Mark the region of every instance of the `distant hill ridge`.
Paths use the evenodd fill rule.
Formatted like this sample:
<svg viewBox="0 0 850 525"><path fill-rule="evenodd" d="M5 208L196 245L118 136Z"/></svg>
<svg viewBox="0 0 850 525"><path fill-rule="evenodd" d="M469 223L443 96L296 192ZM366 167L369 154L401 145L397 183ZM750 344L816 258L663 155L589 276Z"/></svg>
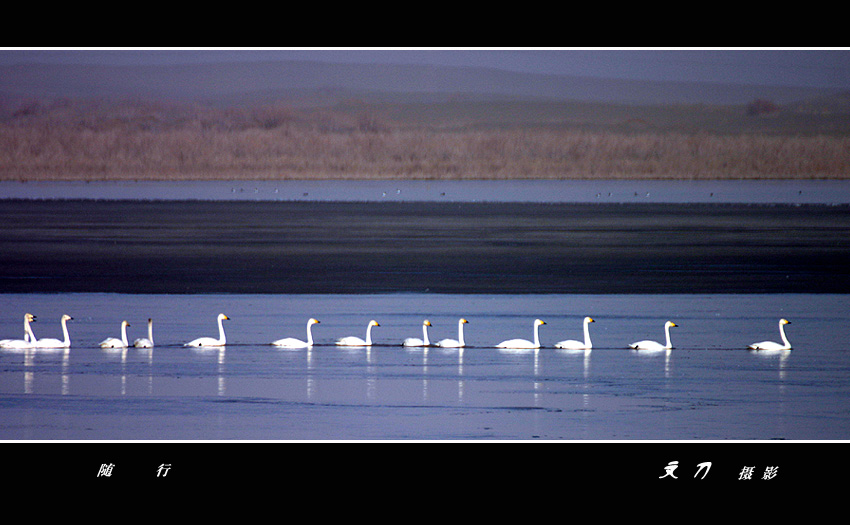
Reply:
<svg viewBox="0 0 850 525"><path fill-rule="evenodd" d="M305 93L320 92L331 98L371 93L400 94L417 97L457 94L473 97L564 100L640 105L659 104L745 104L755 99L767 99L782 104L832 96L836 91L815 88L696 82L658 82L520 73L477 67L443 67L416 65L348 64L301 61L274 62L228 62L178 65L128 66L25 64L0 67L0 96L7 99L46 97L136 97L229 102L245 102L304 97Z"/></svg>

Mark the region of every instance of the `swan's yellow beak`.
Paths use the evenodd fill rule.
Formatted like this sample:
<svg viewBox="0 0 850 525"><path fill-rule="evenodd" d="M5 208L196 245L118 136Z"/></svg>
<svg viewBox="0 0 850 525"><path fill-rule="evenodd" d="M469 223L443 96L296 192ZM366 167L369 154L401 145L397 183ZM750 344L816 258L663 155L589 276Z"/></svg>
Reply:
<svg viewBox="0 0 850 525"><path fill-rule="evenodd" d="M595 320L591 318L590 317L589 322L595 322Z"/></svg>
<svg viewBox="0 0 850 525"><path fill-rule="evenodd" d="M427 320L423 323L428 326L432 326L432 323L431 325L430 321Z"/></svg>

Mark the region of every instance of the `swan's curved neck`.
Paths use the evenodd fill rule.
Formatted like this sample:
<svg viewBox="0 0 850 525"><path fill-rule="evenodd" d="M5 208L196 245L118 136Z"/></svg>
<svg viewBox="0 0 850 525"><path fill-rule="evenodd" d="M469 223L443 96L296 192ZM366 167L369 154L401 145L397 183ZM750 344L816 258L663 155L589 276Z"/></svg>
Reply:
<svg viewBox="0 0 850 525"><path fill-rule="evenodd" d="M458 323L459 329L459 336L458 340L461 346L465 346L463 328L463 324L465 323L460 322Z"/></svg>
<svg viewBox="0 0 850 525"><path fill-rule="evenodd" d="M583 329L584 329L584 335L585 347L590 348L591 346L591 342L589 330L589 322L585 321Z"/></svg>
<svg viewBox="0 0 850 525"><path fill-rule="evenodd" d="M149 321L148 324L148 338L151 343L152 344L153 344L152 325L152 321Z"/></svg>
<svg viewBox="0 0 850 525"><path fill-rule="evenodd" d="M223 320L220 316L218 319L219 337L219 341L222 345L226 343L226 339L225 332L223 326Z"/></svg>
<svg viewBox="0 0 850 525"><path fill-rule="evenodd" d="M36 337L35 337L30 324L30 322L27 318L24 323L25 331L25 335L29 337L29 342L32 343L36 343L37 341Z"/></svg>
<svg viewBox="0 0 850 525"><path fill-rule="evenodd" d="M125 347L128 346L128 342L126 332L126 326L128 326L124 323L122 323L121 335L122 337L122 342Z"/></svg>
<svg viewBox="0 0 850 525"><path fill-rule="evenodd" d="M781 337L785 346L789 348L792 346L786 336L784 329L784 325L780 322L779 326L780 332Z"/></svg>
<svg viewBox="0 0 850 525"><path fill-rule="evenodd" d="M669 325L665 325L666 344L665 348L670 349L672 348L670 333L670 327Z"/></svg>
<svg viewBox="0 0 850 525"><path fill-rule="evenodd" d="M534 328L534 343L535 347L539 347L540 346L539 339L539 324L535 323Z"/></svg>
<svg viewBox="0 0 850 525"><path fill-rule="evenodd" d="M313 339L311 329L312 323L308 321L307 326L307 341L308 345L312 346L313 344Z"/></svg>
<svg viewBox="0 0 850 525"><path fill-rule="evenodd" d="M367 326L366 339L366 345L371 346L372 344L371 334L371 330L373 325L371 323Z"/></svg>
<svg viewBox="0 0 850 525"><path fill-rule="evenodd" d="M61 322L64 338L64 342L65 346L69 346L70 340L69 334L67 326L67 320L64 318L62 318Z"/></svg>
<svg viewBox="0 0 850 525"><path fill-rule="evenodd" d="M431 343L429 343L428 334L428 329L427 331L428 326L425 324L423 324L423 343L426 347L427 346Z"/></svg>

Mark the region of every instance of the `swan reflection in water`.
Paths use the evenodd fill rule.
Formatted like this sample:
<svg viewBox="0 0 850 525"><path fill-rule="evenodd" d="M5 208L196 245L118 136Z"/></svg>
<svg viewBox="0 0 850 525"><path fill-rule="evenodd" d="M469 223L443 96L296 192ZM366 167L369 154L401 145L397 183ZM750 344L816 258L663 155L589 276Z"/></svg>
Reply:
<svg viewBox="0 0 850 525"><path fill-rule="evenodd" d="M226 315L220 312L217 317L217 322L219 333L218 339L210 337L204 337L198 338L187 343L183 346L192 347L196 351L205 353L210 350L217 350L218 376L218 387L217 391L219 396L225 395L226 386L224 365L225 361L226 335L223 325L223 321L231 319Z"/></svg>
<svg viewBox="0 0 850 525"><path fill-rule="evenodd" d="M591 354L593 347L589 331L589 323L593 323L597 322L593 318L586 316L583 320L584 341L574 340L566 340L558 342L554 345L558 353L570 355L572 354L583 356L583 376L586 381L589 377Z"/></svg>
<svg viewBox="0 0 850 525"><path fill-rule="evenodd" d="M126 359L128 350L126 346L122 347L103 346L101 345L104 353L111 356L119 356L121 363L121 386L120 390L122 395L126 395L126 385L127 381L126 370Z"/></svg>
<svg viewBox="0 0 850 525"><path fill-rule="evenodd" d="M423 401L427 401L428 397L428 360L430 343L426 345L410 344L404 344L410 342L410 337L403 342L402 346L409 352L413 352L422 351L422 359L421 366L423 382L422 389L422 397ZM427 342L427 328L423 328L424 336L425 340L418 340L416 341ZM425 320L423 327L432 326L429 321Z"/></svg>
<svg viewBox="0 0 850 525"><path fill-rule="evenodd" d="M751 353L760 357L761 358L771 360L778 359L778 371L780 379L785 379L787 371L786 369L791 353L792 353L790 349L780 349L782 350L766 351L760 351L750 350Z"/></svg>
<svg viewBox="0 0 850 525"><path fill-rule="evenodd" d="M203 355L216 354L217 372L217 395L222 396L226 394L225 368L225 364L226 346L222 345L223 346L195 346L191 348L192 352Z"/></svg>

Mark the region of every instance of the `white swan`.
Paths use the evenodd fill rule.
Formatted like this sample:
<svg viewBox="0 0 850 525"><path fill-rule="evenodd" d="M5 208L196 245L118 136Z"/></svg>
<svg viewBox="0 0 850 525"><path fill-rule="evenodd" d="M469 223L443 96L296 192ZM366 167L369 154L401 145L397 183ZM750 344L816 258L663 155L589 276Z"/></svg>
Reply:
<svg viewBox="0 0 850 525"><path fill-rule="evenodd" d="M37 340L29 323L36 321L36 317L32 314L26 313L24 316L24 339L20 340L10 339L0 340L0 348L17 349L24 349L31 348L36 344Z"/></svg>
<svg viewBox="0 0 850 525"><path fill-rule="evenodd" d="M547 324L540 319L535 319L533 325L534 337L533 341L522 339L512 339L504 341L495 346L498 348L513 349L536 349L540 348L539 335L539 326Z"/></svg>
<svg viewBox="0 0 850 525"><path fill-rule="evenodd" d="M149 318L147 323L148 333L148 338L137 338L134 342L134 346L138 348L152 348L154 345L152 331L152 320L153 319Z"/></svg>
<svg viewBox="0 0 850 525"><path fill-rule="evenodd" d="M211 337L201 337L187 343L183 346L198 347L207 347L224 346L226 343L226 339L224 329L222 324L223 320L230 320L230 318L221 312L217 317L217 320L219 332L219 338L215 339Z"/></svg>
<svg viewBox="0 0 850 525"><path fill-rule="evenodd" d="M561 341L555 344L555 347L560 349L581 350L587 350L592 349L592 345L589 330L589 323L596 322L589 316L584 318L583 325L584 337L584 341L570 340Z"/></svg>
<svg viewBox="0 0 850 525"><path fill-rule="evenodd" d="M104 340L100 343L100 348L126 348L128 344L126 332L126 328L131 325L125 320L121 324L121 339L113 338L108 338Z"/></svg>
<svg viewBox="0 0 850 525"><path fill-rule="evenodd" d="M37 341L34 345L35 348L70 348L70 338L66 322L74 319L70 316L66 314L60 318L60 321L64 338L63 340L52 338L44 338Z"/></svg>
<svg viewBox="0 0 850 525"><path fill-rule="evenodd" d="M443 339L437 342L435 346L446 348L460 348L465 347L463 328L463 325L468 323L467 319L461 318L458 322L458 340L447 338L448 339Z"/></svg>
<svg viewBox="0 0 850 525"><path fill-rule="evenodd" d="M784 329L784 325L789 324L791 322L783 318L779 320L779 328L781 337L784 344L780 344L772 341L763 341L749 345L748 348L756 350L790 350L792 347L786 336Z"/></svg>
<svg viewBox="0 0 850 525"><path fill-rule="evenodd" d="M311 329L312 325L321 323L316 319L312 318L307 321L306 331L307 329L307 340L303 341L293 337L278 339L270 344L280 347L291 348L304 348L313 346L313 339Z"/></svg>
<svg viewBox="0 0 850 525"><path fill-rule="evenodd" d="M427 319L423 321L423 339L415 338L407 338L403 341L402 345L408 347L417 347L430 346L428 335L428 327L433 325Z"/></svg>
<svg viewBox="0 0 850 525"><path fill-rule="evenodd" d="M343 346L372 346L371 331L372 327L380 326L378 322L372 319L367 326L366 336L365 340L355 336L350 336L341 338L336 341L336 345Z"/></svg>
<svg viewBox="0 0 850 525"><path fill-rule="evenodd" d="M670 328L679 326L671 321L667 321L665 325L666 345L650 340L645 340L629 344L629 348L640 350L668 350L673 348L671 343L670 334Z"/></svg>

